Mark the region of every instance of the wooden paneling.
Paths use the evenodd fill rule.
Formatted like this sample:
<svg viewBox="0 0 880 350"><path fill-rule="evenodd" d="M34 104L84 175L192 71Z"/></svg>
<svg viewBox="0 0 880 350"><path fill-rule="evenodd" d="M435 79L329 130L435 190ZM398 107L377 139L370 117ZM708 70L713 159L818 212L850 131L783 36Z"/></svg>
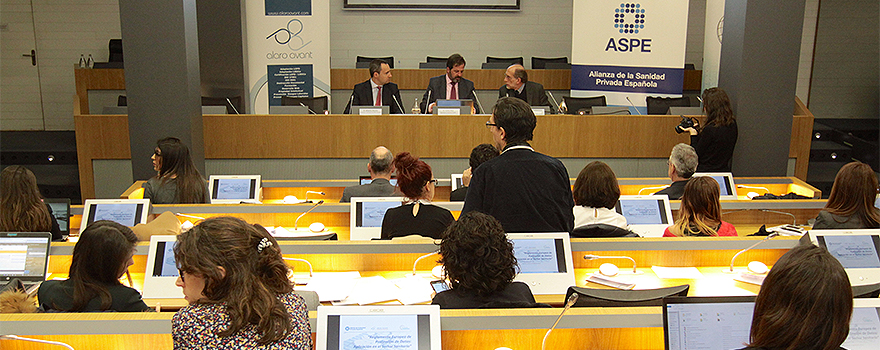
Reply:
<svg viewBox="0 0 880 350"><path fill-rule="evenodd" d="M95 188L92 161L96 159L130 159L130 142L127 116L114 115L74 115L75 130L80 186L83 199L94 198Z"/></svg>
<svg viewBox="0 0 880 350"><path fill-rule="evenodd" d="M80 113L85 114L90 114L89 107L88 90L125 90L124 69L86 69L76 68L74 70L75 76L76 94L78 98Z"/></svg>

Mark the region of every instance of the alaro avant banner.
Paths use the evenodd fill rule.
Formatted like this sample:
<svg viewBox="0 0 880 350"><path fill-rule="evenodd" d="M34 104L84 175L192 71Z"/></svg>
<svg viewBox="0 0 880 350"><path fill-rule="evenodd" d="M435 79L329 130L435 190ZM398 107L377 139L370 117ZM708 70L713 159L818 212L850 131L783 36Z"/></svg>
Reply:
<svg viewBox="0 0 880 350"><path fill-rule="evenodd" d="M646 96L681 97L687 28L688 0L645 0L624 2L609 0L574 0L573 13L571 92L572 97L589 97L605 95L608 106L630 106L630 101L637 106L643 115Z"/></svg>
<svg viewBox="0 0 880 350"><path fill-rule="evenodd" d="M249 89L250 113L268 114L269 106L281 106L281 98L285 96L299 98L330 96L329 1L297 0L247 0L245 9L246 51L247 78Z"/></svg>

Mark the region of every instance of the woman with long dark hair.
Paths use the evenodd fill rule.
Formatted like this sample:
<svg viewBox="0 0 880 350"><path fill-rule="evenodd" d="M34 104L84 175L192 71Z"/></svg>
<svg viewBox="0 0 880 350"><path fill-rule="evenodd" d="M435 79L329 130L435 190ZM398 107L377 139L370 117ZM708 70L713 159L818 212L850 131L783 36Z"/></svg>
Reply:
<svg viewBox="0 0 880 350"><path fill-rule="evenodd" d="M620 197L620 190L616 176L611 168L605 162L595 161L586 165L579 174L573 187L573 197L575 205L573 209L575 228L593 224L604 224L627 229L627 219L613 209Z"/></svg>
<svg viewBox="0 0 880 350"><path fill-rule="evenodd" d="M681 204L675 224L667 228L664 233L663 237L690 236L738 236L735 227L731 224L721 220L720 190L718 182L710 177L699 176L691 178L685 186L681 200Z"/></svg>
<svg viewBox="0 0 880 350"><path fill-rule="evenodd" d="M213 217L205 220L179 236L173 252L180 274L177 283L189 305L176 313L172 319L172 336L175 349L311 349L311 342L308 312L304 300L294 293L288 274L290 270L284 261L277 242L261 225L252 225L234 217Z"/></svg>
<svg viewBox="0 0 880 350"><path fill-rule="evenodd" d="M880 227L880 209L874 206L878 191L878 180L875 173L868 164L855 161L844 165L839 171L835 178L832 189L825 207L819 214L812 228L817 229L855 229L876 228Z"/></svg>
<svg viewBox="0 0 880 350"><path fill-rule="evenodd" d="M703 109L706 115L705 125L685 129L691 134L691 146L695 149L699 159L696 172L731 172L731 160L738 136L738 130L735 117L732 110L731 102L725 91L714 86L702 92Z"/></svg>
<svg viewBox="0 0 880 350"><path fill-rule="evenodd" d="M386 211L381 228L381 239L388 239L411 235L418 235L438 239L447 226L455 220L450 211L430 203L433 198L437 179L433 178L431 167L426 163L413 156L408 152L402 152L395 157L392 164L397 173L398 182L397 186L406 198L406 202L399 207L391 208Z"/></svg>
<svg viewBox="0 0 880 350"><path fill-rule="evenodd" d="M30 170L22 166L13 165L5 168L0 173L0 231L11 232L51 232L53 240L63 240L57 220L52 214L51 207L42 200L35 176Z"/></svg>
<svg viewBox="0 0 880 350"><path fill-rule="evenodd" d="M207 203L208 199L207 183L193 163L188 149L178 138L168 137L157 141L157 146L151 158L157 175L144 183L144 198L150 199L152 204L170 204Z"/></svg>
<svg viewBox="0 0 880 350"><path fill-rule="evenodd" d="M43 282L38 291L38 299L42 308L49 310L70 311L74 312L85 311L102 311L135 312L150 310L137 290L121 284L119 280L133 263L133 257L138 239L130 228L112 221L100 220L89 225L80 235L74 248L68 279L63 281L53 280Z"/></svg>

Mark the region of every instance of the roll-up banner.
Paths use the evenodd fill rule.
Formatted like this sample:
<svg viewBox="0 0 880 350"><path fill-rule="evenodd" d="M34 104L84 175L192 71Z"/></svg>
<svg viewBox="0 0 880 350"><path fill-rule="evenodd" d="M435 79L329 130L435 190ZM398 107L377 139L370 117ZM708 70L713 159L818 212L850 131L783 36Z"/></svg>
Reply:
<svg viewBox="0 0 880 350"><path fill-rule="evenodd" d="M608 0L574 0L573 11L571 91L572 97L589 97L605 95L608 106L631 106L630 101L638 107L640 114L646 114L646 96L680 97L682 93L687 28L688 0L645 0L625 2Z"/></svg>
<svg viewBox="0 0 880 350"><path fill-rule="evenodd" d="M245 9L246 53L250 114L268 114L269 106L281 106L281 97L310 98L330 95L329 1L295 0L247 0Z"/></svg>

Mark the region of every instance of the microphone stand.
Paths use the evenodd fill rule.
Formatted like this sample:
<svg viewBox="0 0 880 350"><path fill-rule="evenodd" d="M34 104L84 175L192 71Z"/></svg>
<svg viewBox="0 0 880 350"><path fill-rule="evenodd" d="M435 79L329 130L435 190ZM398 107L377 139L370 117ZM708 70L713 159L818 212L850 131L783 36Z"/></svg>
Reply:
<svg viewBox="0 0 880 350"><path fill-rule="evenodd" d="M626 99L635 110L637 115L642 115L641 113L630 99L627 95L626 97Z"/></svg>
<svg viewBox="0 0 880 350"><path fill-rule="evenodd" d="M563 310L558 317L551 328L547 332L544 337L542 341L542 350L544 350L546 345L546 341L549 335L555 328L562 317L576 302L578 298L578 293L574 292L567 301Z"/></svg>
<svg viewBox="0 0 880 350"><path fill-rule="evenodd" d="M413 269L412 274L414 277L416 274L416 267L419 261L420 261L423 259L428 257L439 253L439 250L432 252L419 257L419 258L416 259L413 265Z"/></svg>
<svg viewBox="0 0 880 350"><path fill-rule="evenodd" d="M299 104L304 107L307 108L308 111L312 114L313 114L317 115L318 114L309 107L301 102Z"/></svg>
<svg viewBox="0 0 880 350"><path fill-rule="evenodd" d="M759 245L770 239L779 235L779 233L775 232L774 232L770 234L765 238L759 241L747 248L742 250L735 254L731 260L729 270L723 270L723 272L728 273L734 273L733 267L734 265L735 259L741 254L749 250L750 250Z"/></svg>
<svg viewBox="0 0 880 350"><path fill-rule="evenodd" d="M402 105L396 97L396 96L392 94L392 97L395 102L397 105L399 109L401 114L405 113L403 108Z"/></svg>
<svg viewBox="0 0 880 350"><path fill-rule="evenodd" d="M627 259L633 262L633 267L632 274L642 274L643 272L637 270L636 262L633 258L626 256L601 256L589 254L584 256L585 261L586 260L607 259Z"/></svg>
<svg viewBox="0 0 880 350"><path fill-rule="evenodd" d="M561 114L562 113L558 102L552 94L552 92L548 91L545 92L548 94L555 105L556 106L557 114Z"/></svg>
<svg viewBox="0 0 880 350"><path fill-rule="evenodd" d="M308 199L308 194L311 193L316 194L325 195L325 192L313 191L306 191L306 197L304 203L314 203Z"/></svg>
<svg viewBox="0 0 880 350"><path fill-rule="evenodd" d="M297 218L295 221L294 231L296 231L298 227L298 221L304 216L309 213L313 210L319 206L324 203L324 200L321 200L318 202L311 208L299 216Z"/></svg>
<svg viewBox="0 0 880 350"><path fill-rule="evenodd" d="M283 257L283 260L293 261L297 261L306 263L309 267L310 277L313 277L313 270L312 266L310 262L304 259L294 258Z"/></svg>

